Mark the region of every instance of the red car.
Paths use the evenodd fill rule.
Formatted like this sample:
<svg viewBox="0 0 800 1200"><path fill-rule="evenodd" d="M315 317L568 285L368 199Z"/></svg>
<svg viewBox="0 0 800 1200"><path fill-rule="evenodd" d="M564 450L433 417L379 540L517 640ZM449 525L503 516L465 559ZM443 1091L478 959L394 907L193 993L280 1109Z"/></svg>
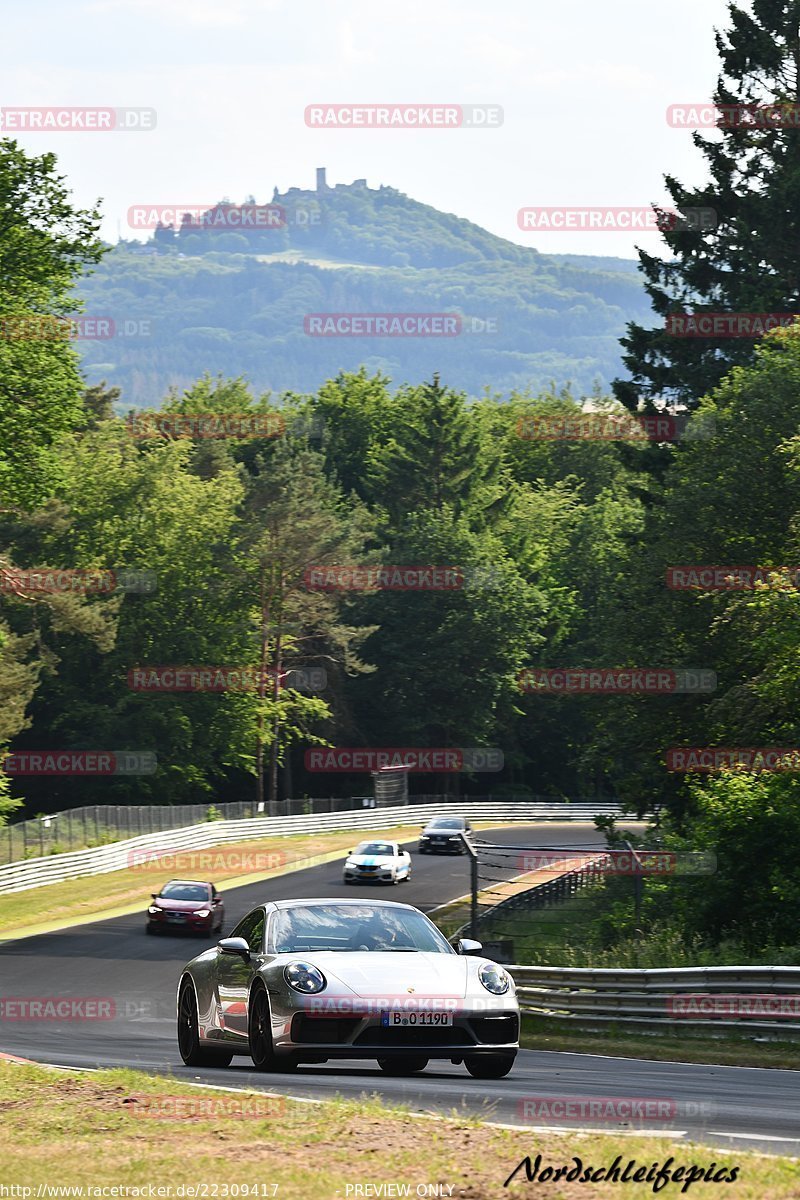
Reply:
<svg viewBox="0 0 800 1200"><path fill-rule="evenodd" d="M194 932L207 936L222 932L224 920L224 902L212 883L189 880L170 880L158 894L152 894L152 902L148 909L146 931L150 935L167 929Z"/></svg>

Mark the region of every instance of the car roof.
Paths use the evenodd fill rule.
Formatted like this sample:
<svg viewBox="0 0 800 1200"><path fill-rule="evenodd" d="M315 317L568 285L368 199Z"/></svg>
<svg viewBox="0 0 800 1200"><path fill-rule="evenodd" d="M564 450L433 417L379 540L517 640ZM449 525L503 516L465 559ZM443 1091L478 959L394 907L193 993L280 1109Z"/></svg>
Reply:
<svg viewBox="0 0 800 1200"><path fill-rule="evenodd" d="M362 839L358 844L369 843L377 843L385 845L395 846L395 847L399 846L399 841L377 837L367 838Z"/></svg>
<svg viewBox="0 0 800 1200"><path fill-rule="evenodd" d="M310 898L300 898L267 902L267 906L271 906L277 909L288 909L294 907L302 907L310 905L362 906L366 905L390 908L397 908L415 911L419 911L412 905L393 901L369 898L361 899L354 897L312 897Z"/></svg>
<svg viewBox="0 0 800 1200"><path fill-rule="evenodd" d="M208 887L212 886L209 881L190 879L169 879L164 886L168 886L172 884L187 884L198 885Z"/></svg>

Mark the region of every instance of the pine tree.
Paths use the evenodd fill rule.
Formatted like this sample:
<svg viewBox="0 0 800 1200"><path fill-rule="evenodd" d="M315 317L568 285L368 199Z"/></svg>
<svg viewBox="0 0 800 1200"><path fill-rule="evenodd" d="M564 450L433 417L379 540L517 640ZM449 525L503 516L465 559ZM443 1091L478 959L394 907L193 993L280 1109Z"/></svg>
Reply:
<svg viewBox="0 0 800 1200"><path fill-rule="evenodd" d="M653 409L656 398L694 407L700 397L712 389L733 365L752 362L757 339L737 337L680 337L668 332L665 319L673 313L800 313L800 0L752 0L752 13L733 1L729 5L730 29L714 33L722 68L713 98L720 110L714 136L692 135L708 164L711 178L706 186L691 190L669 175L664 178L675 209L711 208L717 213L717 229L703 233L690 229L667 229L663 235L673 257L667 260L639 251L640 267L661 328L647 329L632 322L623 341L623 361L633 379L614 381L614 394L632 411ZM774 104L781 114L773 124L758 125L756 115L742 122L742 106L759 108Z"/></svg>
<svg viewBox="0 0 800 1200"><path fill-rule="evenodd" d="M479 526L504 504L505 488L500 479L500 456L481 436L479 425L470 415L464 395L443 386L435 373L431 383L399 392L394 404L396 427L388 441L373 452L370 476L374 497L386 510L395 523L406 513L429 509L440 512L448 505L456 518L467 514Z"/></svg>

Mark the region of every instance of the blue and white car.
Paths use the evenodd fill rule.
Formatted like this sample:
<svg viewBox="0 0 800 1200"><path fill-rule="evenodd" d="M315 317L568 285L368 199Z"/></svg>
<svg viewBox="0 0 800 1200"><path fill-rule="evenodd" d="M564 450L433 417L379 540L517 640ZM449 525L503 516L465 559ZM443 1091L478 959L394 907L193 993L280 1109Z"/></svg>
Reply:
<svg viewBox="0 0 800 1200"><path fill-rule="evenodd" d="M350 851L344 864L343 877L345 883L368 882L374 881L395 884L411 879L411 855L397 842L376 840L362 842L354 850Z"/></svg>

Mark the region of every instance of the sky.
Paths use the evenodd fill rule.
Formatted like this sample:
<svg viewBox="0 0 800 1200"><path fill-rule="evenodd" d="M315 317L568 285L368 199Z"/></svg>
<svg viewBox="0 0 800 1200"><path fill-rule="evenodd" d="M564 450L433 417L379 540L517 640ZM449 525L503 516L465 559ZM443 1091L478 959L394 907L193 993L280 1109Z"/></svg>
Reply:
<svg viewBox="0 0 800 1200"><path fill-rule="evenodd" d="M30 152L53 151L79 205L101 202L105 238L139 236L128 226L128 210L135 205L210 204L220 199L270 201L273 188L313 187L316 167L326 166L329 184L366 177L369 186L390 185L420 201L468 219L503 237L548 252L634 257L637 244L656 251L661 243L657 232L522 230L517 221L521 207L642 207L667 200L662 177L668 172L690 186L706 180L705 163L686 130L667 125L668 105L708 103L719 69L712 30L726 25L726 0L603 0L493 0L406 0L398 6L375 0L71 0L0 1L0 107L121 107L156 110L154 130L20 131L2 130ZM309 104L432 104L501 106L502 124L481 128L309 128L304 115Z"/></svg>

